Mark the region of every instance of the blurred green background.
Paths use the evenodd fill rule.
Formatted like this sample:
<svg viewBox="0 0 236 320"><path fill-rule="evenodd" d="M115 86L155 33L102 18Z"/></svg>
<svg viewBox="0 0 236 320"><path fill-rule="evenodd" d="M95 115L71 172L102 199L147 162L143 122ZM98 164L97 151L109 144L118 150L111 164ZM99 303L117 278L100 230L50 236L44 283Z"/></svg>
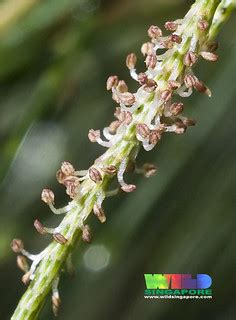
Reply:
<svg viewBox="0 0 236 320"><path fill-rule="evenodd" d="M106 200L107 223L102 226L93 216L89 222L93 231L93 241L90 245L81 243L73 258L76 272L73 278L66 274L62 276L60 286L62 305L59 319L75 320L122 319L128 320L185 318L194 319L235 319L236 314L235 295L235 264L236 150L235 145L236 125L235 91L236 45L236 20L234 15L220 33L219 61L214 64L202 62L197 66L196 74L211 87L213 95L211 99L196 93L186 100L185 114L196 119L198 124L184 135L166 135L157 149L151 152L141 152L138 163L153 162L159 166L158 175L150 179L129 176L130 181L137 180L137 192L128 195L124 194ZM10 251L10 243L13 237L22 238L30 252L37 253L49 243L50 237L37 235L32 222L37 218L49 226L57 226L59 221L40 200L41 189L46 186L55 190L58 206L65 204L68 200L62 187L56 183L55 173L63 160L71 161L77 168L86 169L103 150L100 146L88 143L87 133L90 128L101 128L112 120L115 104L104 87L108 75L117 74L128 83L133 90L137 87L130 79L124 63L127 52L136 52L140 60L139 71L144 70L140 49L141 44L147 40L146 31L149 25L156 24L162 26L165 21L183 17L192 2L181 0L112 0L9 0L0 2L0 199L1 206L0 225L0 319L8 320L25 288L20 279L22 275L15 262L16 256ZM144 273L207 273L213 277L213 300L200 301L148 300L143 299ZM40 319L53 319L49 298Z"/></svg>

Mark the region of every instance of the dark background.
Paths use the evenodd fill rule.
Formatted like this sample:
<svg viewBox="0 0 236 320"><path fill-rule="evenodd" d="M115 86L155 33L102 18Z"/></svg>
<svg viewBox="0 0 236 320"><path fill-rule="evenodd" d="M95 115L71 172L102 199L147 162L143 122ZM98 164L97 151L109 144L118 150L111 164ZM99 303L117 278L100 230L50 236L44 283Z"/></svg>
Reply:
<svg viewBox="0 0 236 320"><path fill-rule="evenodd" d="M236 57L235 15L223 29L219 37L219 61L213 64L201 61L197 67L196 74L211 87L213 95L212 99L196 93L186 100L185 114L196 119L198 124L184 135L165 135L159 147L148 153L142 151L138 159L140 164L146 161L156 163L159 168L158 175L150 179L130 176L128 179L137 181L137 192L128 195L124 194L106 200L107 223L102 225L93 217L89 220L93 233L93 244L81 244L73 256L76 274L73 278L66 274L62 276L60 287L62 306L59 319L84 319L88 320L125 319L168 319L177 318L226 320L235 318L235 255L236 157L235 138L236 105L235 75ZM87 168L103 150L100 146L89 143L87 133L90 128L102 128L113 119L114 103L104 86L109 74L118 74L121 79L125 79L134 91L136 85L130 80L125 64L125 58L128 52L136 52L139 58L139 71L144 70L140 48L141 44L147 40L146 31L150 24L162 26L165 21L183 17L192 1L170 0L166 1L140 0L105 1L93 0L20 0L15 1L1 1L0 6L0 226L0 319L9 319L25 287L20 281L22 274L15 264L15 256L10 249L10 243L13 237L22 237L28 250L36 254L49 243L50 238L38 235L33 226L33 222L37 217L47 226L57 226L60 219L54 216L40 200L40 192L43 187L51 187L55 192L58 206L65 204L68 200L62 187L56 183L55 173L64 159L70 161L79 169ZM213 301L143 300L144 273L205 273L211 275L213 282ZM49 298L40 319L53 319Z"/></svg>

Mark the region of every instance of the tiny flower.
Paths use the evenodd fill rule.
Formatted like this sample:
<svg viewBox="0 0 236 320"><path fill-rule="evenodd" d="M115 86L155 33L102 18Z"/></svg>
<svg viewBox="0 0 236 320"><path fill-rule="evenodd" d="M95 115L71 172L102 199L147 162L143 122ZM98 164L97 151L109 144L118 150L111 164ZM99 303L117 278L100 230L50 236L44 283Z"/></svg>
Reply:
<svg viewBox="0 0 236 320"><path fill-rule="evenodd" d="M162 36L162 30L157 26L153 25L149 27L148 32L148 36L152 39L156 39Z"/></svg>
<svg viewBox="0 0 236 320"><path fill-rule="evenodd" d="M93 209L94 214L95 214L101 223L104 223L106 221L106 217L104 211L101 206L100 206L96 203L95 202Z"/></svg>
<svg viewBox="0 0 236 320"><path fill-rule="evenodd" d="M169 49L173 48L173 44L174 45L172 40L171 39L171 38L166 39L168 40L160 41L160 43L164 48Z"/></svg>
<svg viewBox="0 0 236 320"><path fill-rule="evenodd" d="M147 55L145 62L148 69L149 68L154 69L156 65L157 61L157 58L155 54L151 54Z"/></svg>
<svg viewBox="0 0 236 320"><path fill-rule="evenodd" d="M61 184L64 184L64 180L65 180L67 176L60 170L59 169L56 173L56 177L57 181Z"/></svg>
<svg viewBox="0 0 236 320"><path fill-rule="evenodd" d="M65 162L62 162L61 168L62 174L63 172L66 176L73 175L75 171L75 170L73 166L70 162L64 161Z"/></svg>
<svg viewBox="0 0 236 320"><path fill-rule="evenodd" d="M179 102L177 102L172 104L171 103L170 109L170 113L175 116L179 115L183 110L183 103Z"/></svg>
<svg viewBox="0 0 236 320"><path fill-rule="evenodd" d="M161 92L161 99L166 102L170 100L172 96L172 91L168 89Z"/></svg>
<svg viewBox="0 0 236 320"><path fill-rule="evenodd" d="M149 137L149 143L153 145L157 144L157 143L161 138L161 134L159 130L151 130Z"/></svg>
<svg viewBox="0 0 236 320"><path fill-rule="evenodd" d="M66 244L68 240L60 233L54 233L53 236L54 240L60 244L62 245Z"/></svg>
<svg viewBox="0 0 236 320"><path fill-rule="evenodd" d="M150 42L147 42L143 44L141 48L141 52L144 56L153 54L154 50L154 44Z"/></svg>
<svg viewBox="0 0 236 320"><path fill-rule="evenodd" d="M26 286L30 281L31 272L29 271L25 273L22 277L22 281Z"/></svg>
<svg viewBox="0 0 236 320"><path fill-rule="evenodd" d="M180 127L176 127L175 132L177 134L181 134L185 133L186 129L186 127L182 126Z"/></svg>
<svg viewBox="0 0 236 320"><path fill-rule="evenodd" d="M121 189L125 192L129 193L135 191L136 190L136 186L132 184L123 184L125 185L121 186Z"/></svg>
<svg viewBox="0 0 236 320"><path fill-rule="evenodd" d="M36 219L34 222L34 226L39 233L43 235L43 234L47 234L47 232L45 228L42 223L38 220Z"/></svg>
<svg viewBox="0 0 236 320"><path fill-rule="evenodd" d="M100 130L96 130L90 129L88 135L89 140L94 143L95 142L96 142L99 137L100 139Z"/></svg>
<svg viewBox="0 0 236 320"><path fill-rule="evenodd" d="M89 225L85 225L82 231L82 237L83 241L90 243L91 241L91 234Z"/></svg>
<svg viewBox="0 0 236 320"><path fill-rule="evenodd" d="M156 89L157 85L157 84L154 80L150 79L149 78L147 82L144 86L144 89L145 91L150 93L151 92L152 92Z"/></svg>
<svg viewBox="0 0 236 320"><path fill-rule="evenodd" d="M175 90L179 88L181 85L178 81L173 80L169 80L168 83L168 85L171 90Z"/></svg>
<svg viewBox="0 0 236 320"><path fill-rule="evenodd" d="M49 189L43 189L41 195L41 200L47 204L53 204L54 202L54 195L53 191L52 191Z"/></svg>
<svg viewBox="0 0 236 320"><path fill-rule="evenodd" d="M176 30L178 26L178 24L173 21L167 21L164 26L165 26L165 29L169 31L173 31L172 32L176 31Z"/></svg>
<svg viewBox="0 0 236 320"><path fill-rule="evenodd" d="M217 60L218 59L218 55L214 53L205 51L203 51L199 54L206 60L211 61L213 62Z"/></svg>
<svg viewBox="0 0 236 320"><path fill-rule="evenodd" d="M218 42L214 41L207 43L207 49L211 52L213 52L217 50L218 48Z"/></svg>
<svg viewBox="0 0 236 320"><path fill-rule="evenodd" d="M197 80L198 82L198 79L194 76L190 74L186 74L184 77L184 82L187 88L190 88L195 86Z"/></svg>
<svg viewBox="0 0 236 320"><path fill-rule="evenodd" d="M116 173L117 171L117 167L112 165L108 166L105 166L101 169L106 173L112 175Z"/></svg>
<svg viewBox="0 0 236 320"><path fill-rule="evenodd" d="M135 101L135 97L132 93L128 92L125 92L121 94L120 97L120 102L128 106L131 105L133 105Z"/></svg>
<svg viewBox="0 0 236 320"><path fill-rule="evenodd" d="M198 80L198 82L197 80L194 86L195 89L200 92L203 93L207 94L210 98L211 96L211 92L209 88L202 82Z"/></svg>
<svg viewBox="0 0 236 320"><path fill-rule="evenodd" d="M147 84L148 80L148 76L144 73L139 73L138 76L138 82L142 85L143 85Z"/></svg>
<svg viewBox="0 0 236 320"><path fill-rule="evenodd" d="M171 41L176 43L179 44L182 42L182 38L178 35L176 34L172 34L170 37L170 39Z"/></svg>
<svg viewBox="0 0 236 320"><path fill-rule="evenodd" d="M198 23L198 27L201 31L205 31L209 26L209 25L208 21L207 21L203 19L201 19L201 21L200 19Z"/></svg>
<svg viewBox="0 0 236 320"><path fill-rule="evenodd" d="M115 109L114 116L118 119L119 119L119 115L122 111L121 112L121 107L116 107Z"/></svg>
<svg viewBox="0 0 236 320"><path fill-rule="evenodd" d="M135 54L134 53L130 53L127 57L126 60L126 64L127 68L131 70L132 69L134 69L137 61L137 58Z"/></svg>
<svg viewBox="0 0 236 320"><path fill-rule="evenodd" d="M132 122L132 116L131 112L127 111L122 111L119 115L119 120L124 123L129 124Z"/></svg>
<svg viewBox="0 0 236 320"><path fill-rule="evenodd" d="M117 86L118 82L118 77L115 75L111 76L107 79L107 81L106 86L107 90L111 90L112 88Z"/></svg>
<svg viewBox="0 0 236 320"><path fill-rule="evenodd" d="M120 99L118 93L117 92L113 92L112 94L112 98L116 103L120 103Z"/></svg>
<svg viewBox="0 0 236 320"><path fill-rule="evenodd" d="M96 183L101 182L102 180L102 176L99 170L94 167L90 167L88 171L89 171L89 175L90 179Z"/></svg>
<svg viewBox="0 0 236 320"><path fill-rule="evenodd" d="M157 169L155 165L149 163L145 163L143 166L144 173L145 177L149 178L150 177L156 174Z"/></svg>
<svg viewBox="0 0 236 320"><path fill-rule="evenodd" d="M57 317L58 315L59 309L61 305L61 300L59 296L57 295L52 295L52 308L54 316Z"/></svg>
<svg viewBox="0 0 236 320"><path fill-rule="evenodd" d="M27 260L23 255L18 255L17 258L17 265L19 268L21 270L26 273L28 271L29 267Z"/></svg>
<svg viewBox="0 0 236 320"><path fill-rule="evenodd" d="M115 134L121 123L119 120L114 120L116 121L111 122L109 126L109 131L111 134Z"/></svg>
<svg viewBox="0 0 236 320"><path fill-rule="evenodd" d="M183 61L186 66L190 67L194 65L197 61L197 55L192 51L190 51L186 53L184 57L184 60Z"/></svg>
<svg viewBox="0 0 236 320"><path fill-rule="evenodd" d="M24 245L22 240L20 239L13 239L11 244L11 248L15 253L19 253L24 249Z"/></svg>
<svg viewBox="0 0 236 320"><path fill-rule="evenodd" d="M117 88L116 89L121 93L127 92L128 91L128 87L124 80L120 80L118 83Z"/></svg>
<svg viewBox="0 0 236 320"><path fill-rule="evenodd" d="M72 199L76 196L78 189L78 188L80 184L79 178L75 176L70 176L65 179L64 184L66 188L66 192Z"/></svg>
<svg viewBox="0 0 236 320"><path fill-rule="evenodd" d="M196 124L196 120L185 118L186 119L182 119L183 124L186 126L195 126Z"/></svg>
<svg viewBox="0 0 236 320"><path fill-rule="evenodd" d="M150 130L147 125L143 123L144 124L137 124L136 127L137 134L141 136L141 137L145 139L146 138L149 136L150 132Z"/></svg>

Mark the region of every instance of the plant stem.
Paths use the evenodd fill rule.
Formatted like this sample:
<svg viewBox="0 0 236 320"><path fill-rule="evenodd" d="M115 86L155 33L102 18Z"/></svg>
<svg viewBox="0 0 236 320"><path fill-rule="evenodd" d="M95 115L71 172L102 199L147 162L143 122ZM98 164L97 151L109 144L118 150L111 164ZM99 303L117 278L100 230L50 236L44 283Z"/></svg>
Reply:
<svg viewBox="0 0 236 320"><path fill-rule="evenodd" d="M66 214L59 227L61 234L68 240L66 244L62 245L54 241L45 249L46 254L44 255L35 272L35 275L25 293L22 297L11 319L14 320L26 320L37 319L44 302L52 287L53 281L60 275L60 271L65 263L68 256L75 248L81 236L81 228L91 212L97 198L97 193L106 191L113 176L106 174L102 174L102 182L95 183L87 176L82 183L78 195L71 201L72 209ZM223 22L227 19L235 5L235 1L222 1L219 5L219 1L211 0L197 0L184 18L182 23L177 30L177 34L180 34L183 40L179 46L172 49L171 54L165 58L161 64L160 71L154 78L157 84L158 90L164 90L168 88L168 79L175 80L183 75L186 68L183 62L183 58L189 50L194 50L198 55L207 42L215 37L219 31ZM142 123L150 122L154 115L158 115L162 116L163 108L163 102L159 103L157 99L157 94L152 92L147 94L137 110L133 114L132 121L120 135L119 140L115 143L100 157L95 162L96 167L110 166L112 165L118 168L123 160L135 159L139 151L140 143L136 137L136 125ZM204 32L199 31L198 23L201 16L209 23L210 28Z"/></svg>

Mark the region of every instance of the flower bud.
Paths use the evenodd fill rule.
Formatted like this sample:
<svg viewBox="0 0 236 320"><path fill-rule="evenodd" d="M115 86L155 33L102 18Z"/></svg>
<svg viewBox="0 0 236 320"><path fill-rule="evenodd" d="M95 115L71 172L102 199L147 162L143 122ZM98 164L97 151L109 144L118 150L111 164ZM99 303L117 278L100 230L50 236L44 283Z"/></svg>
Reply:
<svg viewBox="0 0 236 320"><path fill-rule="evenodd" d="M99 170L94 167L90 167L88 171L89 171L89 175L90 179L96 183L98 183L102 181L102 176Z"/></svg>
<svg viewBox="0 0 236 320"><path fill-rule="evenodd" d="M147 42L143 44L141 48L141 52L144 56L153 54L154 52L154 44L150 42Z"/></svg>
<svg viewBox="0 0 236 320"><path fill-rule="evenodd" d="M91 241L91 234L89 225L85 225L82 231L82 237L83 241L90 243Z"/></svg>
<svg viewBox="0 0 236 320"><path fill-rule="evenodd" d="M165 29L169 31L173 31L172 32L176 31L176 30L178 26L178 24L173 21L167 21L164 26L165 26Z"/></svg>
<svg viewBox="0 0 236 320"><path fill-rule="evenodd" d="M170 100L172 96L172 91L168 89L161 92L161 99L166 102Z"/></svg>
<svg viewBox="0 0 236 320"><path fill-rule="evenodd" d="M144 176L148 178L156 174L157 169L155 165L149 163L145 163L143 166L144 174Z"/></svg>
<svg viewBox="0 0 236 320"><path fill-rule="evenodd" d="M210 52L203 51L199 54L206 60L211 61L213 62L217 60L218 59L218 55L214 53Z"/></svg>
<svg viewBox="0 0 236 320"><path fill-rule="evenodd" d="M161 138L161 134L159 130L151 130L149 137L149 143L153 145L157 144Z"/></svg>
<svg viewBox="0 0 236 320"><path fill-rule="evenodd" d="M41 200L47 204L53 204L54 202L54 195L53 191L52 191L49 189L43 189L41 195Z"/></svg>
<svg viewBox="0 0 236 320"><path fill-rule="evenodd" d="M121 186L121 189L125 192L129 193L135 191L136 190L136 186L132 184L123 184L125 185Z"/></svg>
<svg viewBox="0 0 236 320"><path fill-rule="evenodd" d="M66 175L60 170L59 169L56 173L56 177L57 181L61 184L64 184L64 180L66 179Z"/></svg>
<svg viewBox="0 0 236 320"><path fill-rule="evenodd" d="M188 127L189 126L195 126L196 124L196 120L185 118L186 119L182 119L183 124Z"/></svg>
<svg viewBox="0 0 236 320"><path fill-rule="evenodd" d="M195 89L199 92L204 93L208 95L208 97L211 97L211 92L209 88L202 82L198 80L197 80L194 86Z"/></svg>
<svg viewBox="0 0 236 320"><path fill-rule="evenodd" d="M25 257L22 255L18 255L17 258L17 265L19 268L21 270L26 273L29 269L29 267L26 257Z"/></svg>
<svg viewBox="0 0 236 320"><path fill-rule="evenodd" d="M66 244L68 240L61 234L59 233L54 233L53 236L54 240L60 244L62 245Z"/></svg>
<svg viewBox="0 0 236 320"><path fill-rule="evenodd" d="M170 37L170 39L171 41L176 43L179 44L182 42L182 38L178 35L176 34L172 34Z"/></svg>
<svg viewBox="0 0 236 320"><path fill-rule="evenodd" d="M169 80L168 83L168 85L171 90L175 90L179 88L181 85L178 81L173 80Z"/></svg>
<svg viewBox="0 0 236 320"><path fill-rule="evenodd" d="M131 70L132 69L134 69L137 61L137 58L135 54L134 53L130 53L127 57L126 60L126 64L127 68Z"/></svg>
<svg viewBox="0 0 236 320"><path fill-rule="evenodd" d="M36 219L34 222L34 226L37 231L38 232L43 235L43 234L47 234L47 231L46 231L44 226L43 225L40 221Z"/></svg>
<svg viewBox="0 0 236 320"><path fill-rule="evenodd" d="M89 140L94 143L95 142L100 138L100 130L96 130L90 129L88 135Z"/></svg>
<svg viewBox="0 0 236 320"><path fill-rule="evenodd" d="M219 45L218 46L218 42L214 41L207 43L207 47L208 51L213 52L217 50Z"/></svg>
<svg viewBox="0 0 236 320"><path fill-rule="evenodd" d="M149 78L147 82L144 86L144 89L145 91L150 93L151 92L152 92L156 89L157 85L157 84L154 80L150 79Z"/></svg>
<svg viewBox="0 0 236 320"><path fill-rule="evenodd" d="M118 93L117 92L113 92L112 94L112 98L116 103L120 103L120 99Z"/></svg>
<svg viewBox="0 0 236 320"><path fill-rule="evenodd" d="M57 317L58 315L59 309L61 305L61 300L59 296L57 295L52 295L52 308L54 316Z"/></svg>
<svg viewBox="0 0 236 320"><path fill-rule="evenodd" d="M109 131L111 134L115 134L121 123L120 121L116 120L112 122L111 122L109 126Z"/></svg>
<svg viewBox="0 0 236 320"><path fill-rule="evenodd" d="M163 41L160 41L160 45L164 47L163 48L169 49L173 48L174 45L173 40L172 42L170 38L167 39Z"/></svg>
<svg viewBox="0 0 236 320"><path fill-rule="evenodd" d="M30 281L31 272L29 271L25 273L22 277L22 281L26 286Z"/></svg>
<svg viewBox="0 0 236 320"><path fill-rule="evenodd" d="M196 54L192 51L190 51L186 53L184 57L184 60L183 61L186 66L190 67L194 65L197 61L197 59L198 59Z"/></svg>
<svg viewBox="0 0 236 320"><path fill-rule="evenodd" d="M101 223L104 223L106 221L106 217L104 211L101 206L100 206L96 203L95 202L93 209L94 214L95 214Z"/></svg>
<svg viewBox="0 0 236 320"><path fill-rule="evenodd" d="M73 199L77 194L78 188L80 184L79 178L75 176L70 176L65 179L64 184L66 188L66 192L70 197L71 198Z"/></svg>
<svg viewBox="0 0 236 320"><path fill-rule="evenodd" d="M148 76L144 73L139 73L138 76L138 81L141 85L145 85L148 81Z"/></svg>
<svg viewBox="0 0 236 320"><path fill-rule="evenodd" d="M185 85L187 88L191 88L195 86L197 80L198 82L198 79L194 76L190 74L186 74L184 77L184 81Z"/></svg>
<svg viewBox="0 0 236 320"><path fill-rule="evenodd" d="M200 20L199 20L198 24L198 28L202 31L206 31L204 30L208 29L209 25L208 21L207 21L203 19L202 19Z"/></svg>
<svg viewBox="0 0 236 320"><path fill-rule="evenodd" d="M178 102L171 104L170 109L170 113L174 116L176 116L180 114L183 110L183 103L179 102Z"/></svg>
<svg viewBox="0 0 236 320"><path fill-rule="evenodd" d="M155 54L151 54L147 55L145 62L148 69L149 68L154 69L156 65L157 61L157 58Z"/></svg>
<svg viewBox="0 0 236 320"><path fill-rule="evenodd" d="M148 137L150 133L150 130L147 125L143 123L144 124L137 124L136 127L137 134L139 134L143 139L144 137L144 139Z"/></svg>
<svg viewBox="0 0 236 320"><path fill-rule="evenodd" d="M133 105L135 101L135 97L132 93L128 92L125 92L121 94L120 97L120 102L128 106L131 105Z"/></svg>
<svg viewBox="0 0 236 320"><path fill-rule="evenodd" d="M117 88L116 89L121 93L127 92L128 91L128 87L124 80L120 80L118 83Z"/></svg>
<svg viewBox="0 0 236 320"><path fill-rule="evenodd" d="M131 112L127 111L121 111L119 115L119 120L124 123L128 125L129 124L132 122L132 116Z"/></svg>
<svg viewBox="0 0 236 320"><path fill-rule="evenodd" d="M109 166L105 166L102 168L103 172L104 172L111 175L115 174L117 171L117 167L115 166L111 165Z"/></svg>
<svg viewBox="0 0 236 320"><path fill-rule="evenodd" d="M115 75L111 76L107 79L107 81L106 86L107 90L111 90L112 88L117 86L118 82L118 77Z"/></svg>
<svg viewBox="0 0 236 320"><path fill-rule="evenodd" d="M67 176L73 175L75 171L74 167L73 166L70 162L64 161L63 163L62 161L61 168L62 173L63 173Z"/></svg>
<svg viewBox="0 0 236 320"><path fill-rule="evenodd" d="M148 32L148 36L152 39L156 39L162 36L162 30L157 26L153 25L149 27Z"/></svg>
<svg viewBox="0 0 236 320"><path fill-rule="evenodd" d="M24 249L24 245L22 240L20 239L13 239L11 245L11 249L14 251L12 252L19 253Z"/></svg>
<svg viewBox="0 0 236 320"><path fill-rule="evenodd" d="M184 126L180 126L182 127L176 127L175 132L177 134L182 134L186 132L186 127Z"/></svg>

